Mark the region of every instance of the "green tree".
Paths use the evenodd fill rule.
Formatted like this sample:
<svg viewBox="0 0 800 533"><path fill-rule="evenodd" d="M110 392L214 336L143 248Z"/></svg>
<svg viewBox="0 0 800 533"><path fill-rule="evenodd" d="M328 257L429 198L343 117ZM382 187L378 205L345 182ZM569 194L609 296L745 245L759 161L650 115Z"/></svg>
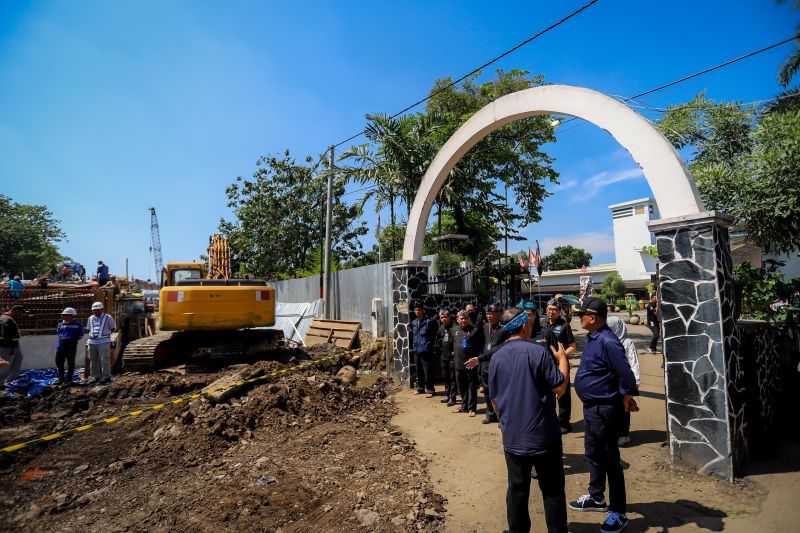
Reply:
<svg viewBox="0 0 800 533"><path fill-rule="evenodd" d="M583 249L568 245L555 247L553 252L544 258L544 265L547 270L558 270L575 269L590 265L592 258L592 254Z"/></svg>
<svg viewBox="0 0 800 533"><path fill-rule="evenodd" d="M798 72L800 72L800 48L797 48L787 59L780 69L778 77L780 83L785 87L789 85L791 81ZM796 10L800 9L800 0L796 0L793 2L795 11ZM800 24L797 27L797 33L800 34ZM796 42L800 43L800 38L796 38ZM785 0L779 0L779 3L783 3Z"/></svg>
<svg viewBox="0 0 800 533"><path fill-rule="evenodd" d="M689 167L707 209L719 211L733 216L737 224L743 226L754 241L767 252L789 252L800 247L800 174L797 169L800 164L800 109L773 110L765 113L749 111L739 104L733 103L717 104L707 100L701 93L689 103L670 108L659 124L663 133L678 148L692 148L694 153Z"/></svg>
<svg viewBox="0 0 800 533"><path fill-rule="evenodd" d="M451 171L436 200L437 226L447 217L451 217L455 232L469 235L472 242L492 247L501 234L500 229L508 225L511 238L518 238L517 227L540 220L541 203L548 194L545 188L547 182L557 182L557 174L552 168L552 159L540 150L541 145L555 140L549 117L537 116L516 121L492 133L471 149ZM353 160L354 166L344 170L360 183L371 182L393 209L394 194L404 202L408 213L425 172L440 148L461 125L486 104L503 95L543 84L542 78L520 70L505 72L499 70L495 80L480 84L476 82L477 75L465 81L460 87L446 87L452 81L448 78L436 80L425 112L396 118L378 114L368 115L367 139L371 142L368 147L352 147L341 158ZM507 207L504 198L495 191L506 186L516 197L511 207ZM474 230L479 227L491 227L495 240L484 240ZM392 214L392 226L397 223Z"/></svg>
<svg viewBox="0 0 800 533"><path fill-rule="evenodd" d="M617 272L612 272L604 279L599 292L608 302L613 302L624 296L625 285L621 276Z"/></svg>
<svg viewBox="0 0 800 533"><path fill-rule="evenodd" d="M232 253L233 271L244 272L271 279L293 277L320 263L318 258L325 231L324 215L326 194L327 171L321 161L308 158L300 165L287 151L280 156L260 157L252 179L237 178L227 189L228 206L234 211L234 221L220 220L220 232L228 237ZM342 201L345 180L335 178L332 224L332 250L335 263L348 261L361 254L360 236L368 232L365 223L355 224L361 213L358 205L348 205Z"/></svg>
<svg viewBox="0 0 800 533"><path fill-rule="evenodd" d="M66 237L60 227L60 223L46 207L41 205L31 205L16 203L6 196L0 195L0 270L15 274L23 272L29 277L54 273L62 258L55 245Z"/></svg>

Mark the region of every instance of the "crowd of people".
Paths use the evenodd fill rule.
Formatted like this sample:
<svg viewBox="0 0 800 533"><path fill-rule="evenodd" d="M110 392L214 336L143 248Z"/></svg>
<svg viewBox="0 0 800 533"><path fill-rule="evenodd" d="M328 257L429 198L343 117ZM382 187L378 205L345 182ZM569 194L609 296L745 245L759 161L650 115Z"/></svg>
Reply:
<svg viewBox="0 0 800 533"><path fill-rule="evenodd" d="M578 349L570 324L572 308L558 295L547 302L543 321L534 302L522 302L516 307L504 309L498 304L489 305L482 316L474 304L468 304L461 310L440 309L436 318L428 317L421 301L414 304L414 317L410 324L410 350L415 364L414 383L417 393L434 398L437 368L444 385L444 397L439 401L473 418L478 415L478 393L482 389L486 408L482 423L489 424L499 422L508 472L507 519L510 533L530 532L531 522L528 507L531 479L537 479L542 495L548 532L567 532L567 506L576 511L595 511L608 513L600 529L604 533L620 532L627 526L625 484L619 449L630 442L630 414L638 409L636 402L640 377L637 351L621 318L609 315L604 300L588 297L574 310L588 334L573 385L570 379L569 357ZM567 504L566 500L561 435L571 431L571 390L573 386L583 405L585 453L590 473L588 492ZM648 319L658 320L655 311ZM606 483L610 499L606 503ZM658 340L654 332L653 349Z"/></svg>

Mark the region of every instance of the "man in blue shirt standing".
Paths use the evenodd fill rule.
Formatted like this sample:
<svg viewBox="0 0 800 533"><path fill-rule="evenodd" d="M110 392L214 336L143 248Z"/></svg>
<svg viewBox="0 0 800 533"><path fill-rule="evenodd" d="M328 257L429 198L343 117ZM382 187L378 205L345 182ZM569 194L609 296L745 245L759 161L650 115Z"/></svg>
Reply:
<svg viewBox="0 0 800 533"><path fill-rule="evenodd" d="M601 529L602 533L616 533L623 530L629 522L626 516L626 499L625 484L618 443L625 413L639 410L632 396L636 389L635 379L626 357L625 350L617 337L606 324L607 307L604 301L594 298L587 298L576 313L580 318L582 327L589 332L574 383L577 394L582 400L585 426L585 454L589 464L590 476L589 493L568 504L575 511L609 511ZM604 496L607 477L610 503L607 507Z"/></svg>
<svg viewBox="0 0 800 533"><path fill-rule="evenodd" d="M415 357L417 394L427 393L428 397L432 397L434 393L433 362L435 358L434 349L438 331L438 326L437 322L426 317L424 307L421 302L417 302L414 307L415 318L410 324L411 350Z"/></svg>
<svg viewBox="0 0 800 533"><path fill-rule="evenodd" d="M62 313L62 320L58 323L57 332L56 364L58 369L58 379L57 384L72 384L75 366L75 361L78 342L83 337L84 331L80 321L75 318L77 314L76 310L71 307L66 307ZM67 371L65 374L65 364L66 363Z"/></svg>
<svg viewBox="0 0 800 533"><path fill-rule="evenodd" d="M22 295L24 290L24 286L18 274L8 281L9 293L13 299L19 299Z"/></svg>
<svg viewBox="0 0 800 533"><path fill-rule="evenodd" d="M569 365L563 345L551 353L542 346L531 341L533 323L523 309L511 308L503 314L502 327L510 336L491 357L489 372L489 389L501 429L508 475L507 502L507 517L510 533L530 532L531 523L528 507L532 468L536 468L539 486L542 493L546 525L549 533L567 533L566 501L561 436L556 410L556 397L565 394Z"/></svg>

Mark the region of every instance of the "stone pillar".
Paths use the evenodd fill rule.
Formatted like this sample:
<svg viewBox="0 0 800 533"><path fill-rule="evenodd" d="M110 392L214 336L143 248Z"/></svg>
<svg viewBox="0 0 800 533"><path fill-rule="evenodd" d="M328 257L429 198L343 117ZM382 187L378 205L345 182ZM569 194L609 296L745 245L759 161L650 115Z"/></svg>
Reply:
<svg viewBox="0 0 800 533"><path fill-rule="evenodd" d="M731 480L747 455L743 416L744 395L738 334L734 317L735 299L728 232L729 220L710 212L670 219L657 220L650 223L648 228L655 234L660 264L661 324L664 348L667 410L671 459L695 467L698 471Z"/></svg>
<svg viewBox="0 0 800 533"><path fill-rule="evenodd" d="M430 262L422 261L399 261L391 264L392 280L392 310L394 338L393 359L393 368L389 369L400 381L404 385L409 386L413 363L410 359L409 326L410 322L413 317L413 311L410 307L418 299L424 300L427 295L427 289L428 273Z"/></svg>

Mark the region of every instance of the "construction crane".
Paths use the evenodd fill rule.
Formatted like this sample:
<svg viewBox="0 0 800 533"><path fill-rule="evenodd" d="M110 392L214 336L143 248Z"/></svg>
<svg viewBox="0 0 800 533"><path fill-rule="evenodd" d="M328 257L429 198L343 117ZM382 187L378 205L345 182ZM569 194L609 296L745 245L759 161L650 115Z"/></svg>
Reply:
<svg viewBox="0 0 800 533"><path fill-rule="evenodd" d="M162 248L161 247L159 226L155 208L151 207L149 209L151 217L151 243L150 252L152 253L155 267L155 279L157 283L160 278L163 270Z"/></svg>

